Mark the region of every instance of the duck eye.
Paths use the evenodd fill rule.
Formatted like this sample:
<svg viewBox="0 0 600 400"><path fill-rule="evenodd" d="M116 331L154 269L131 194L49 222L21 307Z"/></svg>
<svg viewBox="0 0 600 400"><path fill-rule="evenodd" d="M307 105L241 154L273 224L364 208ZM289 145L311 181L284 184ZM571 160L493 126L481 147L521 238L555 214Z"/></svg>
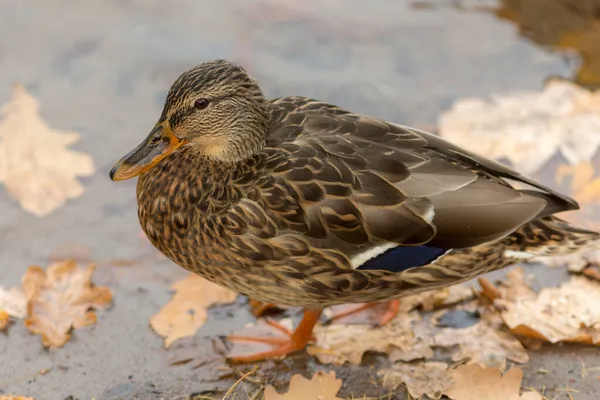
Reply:
<svg viewBox="0 0 600 400"><path fill-rule="evenodd" d="M196 109L200 109L200 110L204 109L208 106L209 102L209 100L205 98L200 98L195 101L194 106Z"/></svg>

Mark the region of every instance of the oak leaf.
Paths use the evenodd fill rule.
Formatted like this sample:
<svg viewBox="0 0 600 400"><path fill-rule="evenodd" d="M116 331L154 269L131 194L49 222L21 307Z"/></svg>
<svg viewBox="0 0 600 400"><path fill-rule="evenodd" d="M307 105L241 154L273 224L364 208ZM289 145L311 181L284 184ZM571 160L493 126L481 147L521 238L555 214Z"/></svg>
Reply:
<svg viewBox="0 0 600 400"><path fill-rule="evenodd" d="M85 268L79 268L73 260L50 264L46 271L39 267L31 266L26 272L22 281L22 286L28 300L27 313L25 325L32 333L41 335L43 346L54 348L62 347L71 337L70 333L71 329L92 325L96 323L96 314L94 310L107 308L112 303L112 295L109 287L93 286L91 280L95 265L90 265Z"/></svg>
<svg viewBox="0 0 600 400"><path fill-rule="evenodd" d="M421 361L414 363L396 363L389 367L378 372L382 379L382 385L387 389L394 390L402 384L405 384L410 395L414 398L420 399L423 395L427 395L431 399L440 399L443 391L447 389L452 385L452 381L447 371L448 365L442 362L429 362Z"/></svg>
<svg viewBox="0 0 600 400"><path fill-rule="evenodd" d="M288 391L284 394L279 394L274 387L269 385L265 388L264 397L265 400L344 400L336 396L342 385L342 379L336 379L334 371L327 372L323 371L317 371L311 379L307 379L297 373L291 378Z"/></svg>
<svg viewBox="0 0 600 400"><path fill-rule="evenodd" d="M90 176L94 173L94 164L92 158L84 153L66 149L80 138L78 133L51 129L39 114L39 103L21 85L15 85L12 98L2 109L2 118L0 122L0 182L4 183L10 195L15 198L23 209L39 217L47 216L65 203L67 199L79 197L85 191L76 178Z"/></svg>
<svg viewBox="0 0 600 400"><path fill-rule="evenodd" d="M164 345L168 348L175 340L193 335L205 322L207 318L207 309L214 305L231 303L236 299L237 293L213 283L195 274L190 274L185 278L173 284L171 288L175 292L170 302L150 319L150 324L154 331L164 338Z"/></svg>
<svg viewBox="0 0 600 400"><path fill-rule="evenodd" d="M518 368L513 368L508 371L502 377L500 369L487 367L485 368L477 364L461 365L454 370L448 371L454 382L452 386L444 391L444 394L453 400L542 400L541 396L534 392L530 392L520 395L520 388L523 375L523 371Z"/></svg>

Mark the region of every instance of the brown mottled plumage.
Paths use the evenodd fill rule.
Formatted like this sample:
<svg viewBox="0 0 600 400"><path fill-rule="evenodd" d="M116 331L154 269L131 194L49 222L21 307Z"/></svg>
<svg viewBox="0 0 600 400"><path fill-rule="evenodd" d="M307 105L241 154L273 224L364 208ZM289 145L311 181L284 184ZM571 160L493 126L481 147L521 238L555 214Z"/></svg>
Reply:
<svg viewBox="0 0 600 400"><path fill-rule="evenodd" d="M571 251L595 239L599 235L569 225L551 214L579 208L575 201L524 177L509 168L448 143L435 135L351 112L329 104L298 96L267 100L256 83L237 65L220 60L202 64L182 74L171 88L160 120L146 141L120 161L110 174L115 180L140 175L137 192L141 225L153 244L177 264L212 281L261 301L296 306L317 310L336 304L388 300L425 290L454 284L511 264L523 258ZM434 262L403 269L401 265L389 265L382 269L360 269L366 260L396 245L441 248L449 251ZM305 346L319 311L314 311L289 343L275 343L279 349L240 361L285 354ZM527 185L529 189L516 189L511 182ZM381 248L367 257L366 251Z"/></svg>

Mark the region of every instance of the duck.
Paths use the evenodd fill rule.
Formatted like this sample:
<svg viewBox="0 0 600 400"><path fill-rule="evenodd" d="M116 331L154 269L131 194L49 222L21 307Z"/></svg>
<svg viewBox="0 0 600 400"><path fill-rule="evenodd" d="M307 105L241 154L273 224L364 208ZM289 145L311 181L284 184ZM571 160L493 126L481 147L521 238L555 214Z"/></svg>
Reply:
<svg viewBox="0 0 600 400"><path fill-rule="evenodd" d="M111 180L120 181L138 177L136 192L140 225L151 243L174 263L215 283L259 301L303 308L303 316L293 332L271 321L286 337L229 336L229 340L252 341L270 345L269 350L228 359L232 362L242 363L282 357L303 350L313 337L313 331L325 307L351 303L377 304L388 301L391 316L404 296L457 284L488 272L537 257L569 253L597 243L600 234L575 226L554 214L579 209L576 201L495 161L463 149L431 133L348 110L326 102L300 96L267 99L258 83L242 66L227 60L209 60L182 73L170 87L159 120L140 144L119 160L110 171Z"/></svg>

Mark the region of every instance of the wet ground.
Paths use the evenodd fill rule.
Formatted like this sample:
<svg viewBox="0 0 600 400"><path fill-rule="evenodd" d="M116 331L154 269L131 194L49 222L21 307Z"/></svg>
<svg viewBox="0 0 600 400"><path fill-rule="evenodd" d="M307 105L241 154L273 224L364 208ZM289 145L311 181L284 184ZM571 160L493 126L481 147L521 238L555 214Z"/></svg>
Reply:
<svg viewBox="0 0 600 400"><path fill-rule="evenodd" d="M231 306L217 307L193 340L184 340L165 352L160 338L148 328L148 319L170 300L169 284L187 274L159 255L140 234L136 213L135 182L112 183L107 176L111 165L146 134L158 117L166 91L180 71L211 58L228 58L242 63L259 80L268 96L304 95L332 102L350 109L410 125L434 128L437 116L459 98L541 88L546 78L557 75L589 85L598 84L593 46L580 54L572 51L575 33L600 9L598 2L548 0L411 2L407 0L306 2L278 1L109 0L98 2L0 0L0 104L9 99L13 82L21 82L41 103L41 114L52 127L80 132L83 139L74 146L94 156L98 173L83 180L85 194L43 219L26 213L0 188L0 286L16 286L28 265L46 265L49 259L67 257L98 262L95 283L112 287L115 305L100 314L97 325L76 331L72 340L63 349L48 351L18 323L0 337L0 391L32 396L39 400L78 399L184 399L193 394L218 398L247 368L231 368L215 357L213 348L221 346L219 337L253 320L243 298ZM573 346L547 346L531 352L532 361L525 366L525 386L554 388L568 384L580 391L572 396L577 400L596 399L600 390L600 380L581 378L581 364L600 366L598 349ZM377 357L372 357L362 366L336 368L346 383L341 394L359 398L386 394L371 383ZM255 377L274 383L284 383L296 372L308 374L324 367L302 354L281 362L265 362ZM550 2L557 8L546 20L530 17ZM539 279L557 282L563 273L537 269ZM241 385L237 399L247 398L259 386ZM173 360L193 359L184 365L169 365ZM405 399L402 390L389 398ZM549 38L542 32L550 32L558 38Z"/></svg>

